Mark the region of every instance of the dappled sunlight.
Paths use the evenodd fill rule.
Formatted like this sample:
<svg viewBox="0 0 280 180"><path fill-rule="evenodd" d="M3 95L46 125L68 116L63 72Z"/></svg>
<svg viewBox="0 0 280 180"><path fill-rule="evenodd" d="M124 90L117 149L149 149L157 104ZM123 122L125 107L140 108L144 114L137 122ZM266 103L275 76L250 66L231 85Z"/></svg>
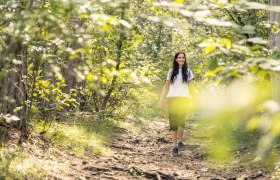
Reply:
<svg viewBox="0 0 280 180"><path fill-rule="evenodd" d="M95 132L94 131L90 132L87 131L85 127L75 125L71 126L63 124L59 124L57 123L52 126L49 131L46 135L53 143L57 145L61 145L68 149L70 152L72 151L80 155L85 155L87 151L89 152L97 155L110 153L110 149L104 146L107 142L106 143L106 138L101 135L99 135ZM105 128L104 131L106 131Z"/></svg>
<svg viewBox="0 0 280 180"><path fill-rule="evenodd" d="M6 155L2 157L0 162L1 164L0 169L4 170L1 173L0 177L1 179L3 174L6 178L16 179L22 177L24 177L28 179L36 177L37 178L44 178L47 174L51 172L60 173L70 170L70 166L71 162L69 159L65 159L63 155L58 153L58 151L52 148L44 153L40 152L43 150L35 146L28 145L29 150L27 151L22 148L15 149L11 147L4 148L6 150L0 152L1 156Z"/></svg>
<svg viewBox="0 0 280 180"><path fill-rule="evenodd" d="M34 176L43 178L48 172L53 172L60 173L71 170L70 169L70 164L72 163L68 160L63 161L65 162L61 162L61 160L55 157L47 157L44 159L40 159L31 155L27 156L27 155L18 160L14 160L11 165L11 170L15 172L18 172L18 174L25 174L29 176L30 177Z"/></svg>

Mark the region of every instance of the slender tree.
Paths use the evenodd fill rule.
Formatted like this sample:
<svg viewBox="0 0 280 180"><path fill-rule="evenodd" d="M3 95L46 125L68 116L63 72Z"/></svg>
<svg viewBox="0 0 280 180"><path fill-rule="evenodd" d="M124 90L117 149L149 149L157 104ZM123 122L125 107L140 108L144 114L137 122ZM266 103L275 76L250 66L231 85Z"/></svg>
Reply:
<svg viewBox="0 0 280 180"><path fill-rule="evenodd" d="M280 33L279 31L277 32L270 32L269 39L269 43L270 49L272 49L274 53L274 55L277 59L280 58ZM280 75L280 70L276 70L276 74L277 73L279 74L275 76L273 78L272 84L273 82L273 95L274 97L278 102L280 105L280 79L279 75ZM279 26L280 18L280 13L274 12L271 11L269 17L271 22ZM270 0L270 5L273 6L280 6L280 1L278 0Z"/></svg>

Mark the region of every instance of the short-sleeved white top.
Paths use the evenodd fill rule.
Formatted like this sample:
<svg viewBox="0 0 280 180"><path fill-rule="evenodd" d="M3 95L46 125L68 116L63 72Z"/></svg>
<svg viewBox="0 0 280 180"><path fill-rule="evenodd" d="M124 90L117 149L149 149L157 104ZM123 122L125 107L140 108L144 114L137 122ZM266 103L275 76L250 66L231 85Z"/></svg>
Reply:
<svg viewBox="0 0 280 180"><path fill-rule="evenodd" d="M179 69L179 75L178 73L177 78L174 79L173 83L170 83L170 87L168 92L167 97L191 97L188 87L188 83L183 82L182 75L182 69ZM194 76L191 70L188 70L188 81L192 80L194 77ZM171 82L172 69L170 69L167 75L167 80L170 80Z"/></svg>

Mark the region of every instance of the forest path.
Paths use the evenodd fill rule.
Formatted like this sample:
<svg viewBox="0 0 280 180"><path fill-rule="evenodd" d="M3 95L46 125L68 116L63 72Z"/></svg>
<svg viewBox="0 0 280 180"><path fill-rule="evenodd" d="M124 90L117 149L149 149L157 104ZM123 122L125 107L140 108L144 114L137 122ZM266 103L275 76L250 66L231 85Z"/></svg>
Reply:
<svg viewBox="0 0 280 180"><path fill-rule="evenodd" d="M185 151L183 151L179 157L173 157L171 154L171 140L169 134L167 120L162 118L156 118L144 124L138 124L141 126L140 133L134 133L128 129L124 129L122 135L115 137L114 141L107 145L112 149L112 153L107 155L95 156L92 158L76 159L75 163L72 163L70 172L67 176L67 179L122 179L188 179L210 180L231 179L245 178L250 179L270 179L261 172L257 170L253 171L249 171L242 167L226 172L216 167L213 169L210 163L204 160L204 156L201 152L199 144L193 144L189 143L189 139L191 138L190 131L195 124L188 122L185 133L185 140L187 147Z"/></svg>

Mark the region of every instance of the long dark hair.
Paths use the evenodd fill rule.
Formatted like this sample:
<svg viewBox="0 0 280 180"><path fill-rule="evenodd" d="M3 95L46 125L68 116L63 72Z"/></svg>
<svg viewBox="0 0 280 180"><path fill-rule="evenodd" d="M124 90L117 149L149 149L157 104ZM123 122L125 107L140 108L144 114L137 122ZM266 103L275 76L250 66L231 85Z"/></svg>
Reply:
<svg viewBox="0 0 280 180"><path fill-rule="evenodd" d="M184 52L177 52L174 57L173 64L172 72L171 77L171 83L173 83L179 73L179 65L177 61L175 60L178 58L179 54L184 54L185 61L182 67L182 79L184 83L187 82L188 78L188 66L186 60L186 56Z"/></svg>

